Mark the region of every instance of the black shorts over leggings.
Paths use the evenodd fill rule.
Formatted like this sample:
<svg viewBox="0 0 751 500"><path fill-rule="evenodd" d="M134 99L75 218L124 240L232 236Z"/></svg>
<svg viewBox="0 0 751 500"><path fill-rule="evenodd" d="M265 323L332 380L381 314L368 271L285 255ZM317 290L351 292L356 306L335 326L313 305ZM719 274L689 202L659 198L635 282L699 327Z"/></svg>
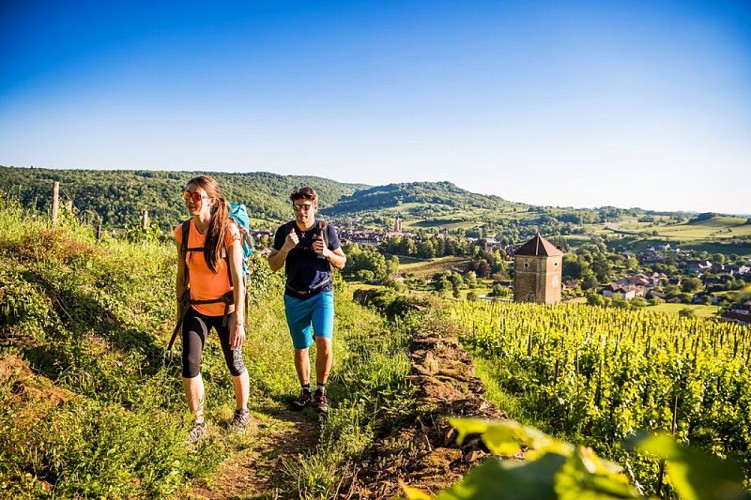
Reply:
<svg viewBox="0 0 751 500"><path fill-rule="evenodd" d="M234 376L240 375L246 371L241 348L231 349L229 343L229 326L222 327L223 316L207 316L200 313L191 307L186 314L182 327L182 378L193 378L199 375L203 348L208 334L212 327L217 331L225 360L230 372ZM228 325L234 316L234 312L228 316Z"/></svg>

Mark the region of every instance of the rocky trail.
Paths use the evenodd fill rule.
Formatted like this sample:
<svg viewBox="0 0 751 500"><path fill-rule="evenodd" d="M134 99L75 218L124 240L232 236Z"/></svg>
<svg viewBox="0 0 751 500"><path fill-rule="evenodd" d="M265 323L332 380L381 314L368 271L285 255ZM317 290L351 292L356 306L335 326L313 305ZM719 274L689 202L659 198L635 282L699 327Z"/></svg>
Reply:
<svg viewBox="0 0 751 500"><path fill-rule="evenodd" d="M411 348L412 368L409 376L417 389L414 397L419 410L408 421L374 443L367 449L361 461L356 467L339 498L389 498L401 494L400 480L406 484L432 493L458 482L474 463L488 456L487 450L478 438L468 439L460 446L455 443L456 432L448 423L448 417L472 417L492 419L506 419L506 415L482 397L485 390L483 383L475 376L472 362L455 337L423 332L415 335Z"/></svg>

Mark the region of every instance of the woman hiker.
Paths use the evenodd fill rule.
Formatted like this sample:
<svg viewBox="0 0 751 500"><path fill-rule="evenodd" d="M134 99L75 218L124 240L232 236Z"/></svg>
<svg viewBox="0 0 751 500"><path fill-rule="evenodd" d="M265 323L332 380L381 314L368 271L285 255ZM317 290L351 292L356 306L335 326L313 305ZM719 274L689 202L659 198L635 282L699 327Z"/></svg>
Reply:
<svg viewBox="0 0 751 500"><path fill-rule="evenodd" d="M178 302L178 319L182 318L182 379L189 409L194 417L194 424L189 433L189 441L196 442L206 434L204 415L204 386L200 371L203 347L212 327L216 329L227 366L231 374L236 404L232 427L237 432L245 431L249 418L247 405L249 393L249 377L242 357L242 347L245 340L244 319L244 281L242 277L242 250L241 235L236 224L228 218L228 203L222 195L218 184L212 177L199 176L188 181L184 194L185 204L191 219L175 227L178 256L176 291ZM183 295L189 293L189 304ZM187 245L182 244L187 236Z"/></svg>
<svg viewBox="0 0 751 500"><path fill-rule="evenodd" d="M284 296L285 313L294 348L294 363L302 389L300 395L292 404L293 409L299 410L311 405L318 413L328 412L328 400L326 392L326 385L333 359L332 341L334 314L333 288L331 280L331 266L342 269L346 262L346 257L339 244L338 236L333 225L314 218L318 207L318 196L311 187L292 190L290 197L295 218L278 228L268 260L272 271L276 271L284 265L286 276L286 288ZM317 385L315 393L311 394L308 350L315 340L317 355L315 364Z"/></svg>

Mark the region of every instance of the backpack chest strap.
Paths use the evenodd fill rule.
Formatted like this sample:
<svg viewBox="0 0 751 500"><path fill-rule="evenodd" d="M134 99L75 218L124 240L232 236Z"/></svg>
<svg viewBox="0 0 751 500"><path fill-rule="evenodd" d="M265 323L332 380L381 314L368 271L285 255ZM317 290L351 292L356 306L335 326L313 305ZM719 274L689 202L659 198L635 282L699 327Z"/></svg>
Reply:
<svg viewBox="0 0 751 500"><path fill-rule="evenodd" d="M190 299L190 304L200 305L207 304L219 303L232 304L234 303L234 298L233 291L231 290L221 296L215 299L211 299L199 300Z"/></svg>

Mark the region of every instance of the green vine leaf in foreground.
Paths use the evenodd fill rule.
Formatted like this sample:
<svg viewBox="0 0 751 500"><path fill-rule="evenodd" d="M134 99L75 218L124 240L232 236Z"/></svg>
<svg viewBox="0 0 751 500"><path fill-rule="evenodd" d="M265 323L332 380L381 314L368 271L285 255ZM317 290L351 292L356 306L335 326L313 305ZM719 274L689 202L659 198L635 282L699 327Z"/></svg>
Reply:
<svg viewBox="0 0 751 500"><path fill-rule="evenodd" d="M684 500L689 500L709 498L724 499L750 499L751 495L744 491L742 484L743 474L740 465L730 460L723 460L698 450L678 444L670 435L662 433L653 435L639 435L626 442L627 446L631 446L639 452L646 453L665 460L668 478L679 497Z"/></svg>
<svg viewBox="0 0 751 500"><path fill-rule="evenodd" d="M468 435L479 435L490 451L497 455L510 457L524 451L526 461L489 459L470 471L460 483L438 493L437 500L483 499L595 499L642 498L641 494L629 481L618 464L600 458L589 448L574 445L557 440L532 427L525 426L513 421L489 421L477 419L450 419L450 423L458 432L457 442L461 444ZM635 437L630 444L636 449L666 460L669 479L680 499L728 498L733 499L749 498L742 485L743 477L741 470L736 465L679 445L666 435ZM423 500L431 497L422 491L403 485L405 497L411 500Z"/></svg>

